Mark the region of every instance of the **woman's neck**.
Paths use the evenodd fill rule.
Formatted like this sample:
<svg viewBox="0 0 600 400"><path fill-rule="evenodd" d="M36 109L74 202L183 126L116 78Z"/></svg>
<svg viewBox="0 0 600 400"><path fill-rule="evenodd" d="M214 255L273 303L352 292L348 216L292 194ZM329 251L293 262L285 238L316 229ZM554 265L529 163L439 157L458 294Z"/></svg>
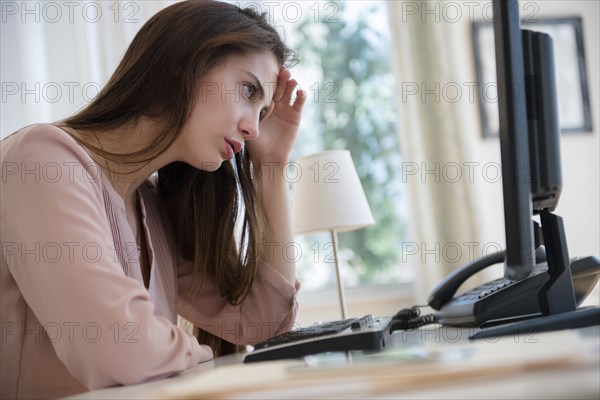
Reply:
<svg viewBox="0 0 600 400"><path fill-rule="evenodd" d="M108 177L117 193L123 198L126 207L133 207L137 200L137 190L154 172L176 160L171 157L171 153L168 149L149 161L131 164L113 160L92 152L92 157L103 170ZM161 132L161 124L146 118L141 118L135 123L108 130L83 130L90 144L106 152L114 154L128 154L140 151L148 147Z"/></svg>

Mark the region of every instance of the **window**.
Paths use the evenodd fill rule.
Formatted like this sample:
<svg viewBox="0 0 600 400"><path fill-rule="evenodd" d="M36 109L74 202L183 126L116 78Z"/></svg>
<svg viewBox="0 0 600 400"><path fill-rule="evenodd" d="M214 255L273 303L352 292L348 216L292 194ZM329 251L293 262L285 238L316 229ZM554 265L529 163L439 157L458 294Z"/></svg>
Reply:
<svg viewBox="0 0 600 400"><path fill-rule="evenodd" d="M414 279L412 267L403 262L402 243L406 243L406 193L401 180L401 159L396 127L395 82L391 66L387 5L385 1L257 1L227 0L232 3L265 12L286 38L287 43L298 52L301 63L293 68L293 75L308 94L302 125L292 159L327 149L349 149L352 155L376 221L375 226L339 235L340 259L345 287L410 282ZM55 10L40 3L31 4L32 13L19 6L19 13L9 16L8 24L3 24L3 33L11 32L15 35L3 35L4 48L13 49L21 61L3 73L3 84L24 90L6 93L3 110L2 135L31 123L57 120L70 115L96 94L83 90L99 88L110 74L136 31L153 13L172 3L165 1L140 2L91 2L88 12L102 6L103 10L93 22L79 7L73 23L68 19L68 7L61 7L63 18L55 24L53 15L43 13ZM298 236L298 275L303 284L303 292L333 288L335 279L329 235ZM40 39L47 50L30 52L25 48L17 49L19 41L6 38L21 36L24 32ZM55 92L45 92L57 86L54 81L58 82L63 94L57 102ZM71 53L63 57L47 57L62 49ZM74 99L69 95L73 81L77 83ZM54 62L63 58L71 61L59 65ZM107 36L108 46L97 38ZM84 32L83 38L72 32ZM73 59L73 51L80 56ZM38 15L43 18L37 23Z"/></svg>
<svg viewBox="0 0 600 400"><path fill-rule="evenodd" d="M406 241L405 191L401 179L401 159L396 126L396 106L394 100L395 81L391 65L387 9L385 1L299 1L274 2L239 1L234 3L268 13L271 20L285 36L287 42L299 55L301 63L292 69L293 75L308 94L302 125L291 160L323 150L348 149L351 153L376 221L375 226L339 235L339 257L345 286L356 286L408 282L414 279L412 268L402 263L402 243ZM335 285L333 250L328 233L316 235L298 236L296 250L287 254L298 262L297 272L304 291L321 290Z"/></svg>

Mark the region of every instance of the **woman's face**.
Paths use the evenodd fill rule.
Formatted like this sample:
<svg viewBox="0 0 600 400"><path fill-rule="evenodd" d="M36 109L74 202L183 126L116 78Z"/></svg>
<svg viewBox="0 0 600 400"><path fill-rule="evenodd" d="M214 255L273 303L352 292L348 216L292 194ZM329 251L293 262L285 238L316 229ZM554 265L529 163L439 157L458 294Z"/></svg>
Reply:
<svg viewBox="0 0 600 400"><path fill-rule="evenodd" d="M230 159L241 150L244 142L256 138L259 134L259 122L268 116L272 109L271 104L279 71L279 64L271 52L252 52L252 53L232 55L208 73L201 81L198 88L196 102L181 134L173 145L176 160L185 162L196 168L209 171L217 170L224 160Z"/></svg>

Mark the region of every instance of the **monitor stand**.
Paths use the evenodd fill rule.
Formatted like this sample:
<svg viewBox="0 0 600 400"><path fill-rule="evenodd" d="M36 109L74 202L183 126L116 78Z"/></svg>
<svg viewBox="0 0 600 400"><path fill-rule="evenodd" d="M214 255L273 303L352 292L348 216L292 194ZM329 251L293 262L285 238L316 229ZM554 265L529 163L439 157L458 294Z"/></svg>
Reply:
<svg viewBox="0 0 600 400"><path fill-rule="evenodd" d="M538 298L542 315L537 317L507 324L484 329L472 335L469 339L478 339L510 335L529 334L551 331L580 328L589 326L600 325L600 307L588 307L576 308L574 289L571 275L570 262L562 218L546 210L541 210L540 216L548 266L549 279L538 292Z"/></svg>

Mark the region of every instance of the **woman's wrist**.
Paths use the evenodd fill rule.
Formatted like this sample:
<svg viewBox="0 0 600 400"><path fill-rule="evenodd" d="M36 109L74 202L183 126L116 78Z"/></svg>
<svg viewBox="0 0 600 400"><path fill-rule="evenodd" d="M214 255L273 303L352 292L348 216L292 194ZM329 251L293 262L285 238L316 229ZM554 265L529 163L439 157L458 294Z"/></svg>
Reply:
<svg viewBox="0 0 600 400"><path fill-rule="evenodd" d="M258 163L254 163L256 173L254 178L263 184L270 184L278 182L284 182L288 181L288 169L289 163L287 160L283 161L267 161Z"/></svg>

